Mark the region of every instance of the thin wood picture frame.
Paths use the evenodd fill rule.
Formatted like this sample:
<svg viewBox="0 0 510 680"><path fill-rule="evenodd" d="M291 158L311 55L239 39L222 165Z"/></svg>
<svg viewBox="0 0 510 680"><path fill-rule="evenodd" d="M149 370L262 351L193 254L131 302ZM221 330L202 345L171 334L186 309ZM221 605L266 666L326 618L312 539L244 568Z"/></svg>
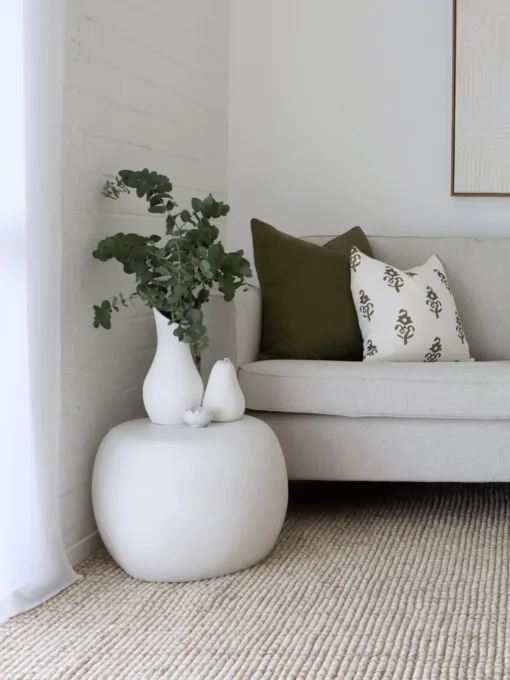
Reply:
<svg viewBox="0 0 510 680"><path fill-rule="evenodd" d="M451 141L451 184L450 189L452 197L510 197L510 181L508 191L495 192L489 191L460 191L456 189L456 155L458 138L456 137L457 133L458 95L458 56L459 34L458 22L459 16L459 6L464 0L452 0L453 6L453 25L452 48L452 118ZM509 124L510 122L510 107L509 109Z"/></svg>

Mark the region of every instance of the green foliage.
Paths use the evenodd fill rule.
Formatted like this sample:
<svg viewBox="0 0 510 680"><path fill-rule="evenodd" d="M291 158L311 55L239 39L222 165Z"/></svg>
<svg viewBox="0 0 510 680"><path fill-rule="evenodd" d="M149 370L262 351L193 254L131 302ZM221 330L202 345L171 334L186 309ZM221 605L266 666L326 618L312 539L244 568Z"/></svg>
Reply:
<svg viewBox="0 0 510 680"><path fill-rule="evenodd" d="M149 212L164 215L167 239L163 241L160 235L144 236L120 233L101 239L92 257L104 262L115 258L123 267L124 272L136 278L136 291L129 298L139 298L149 307L157 309L173 323L179 324L174 334L182 341L191 344L198 350L205 347L208 341L201 308L209 300L211 288L216 285L226 301L230 301L252 275L251 267L242 250L227 253L218 238L219 230L214 221L227 215L230 209L226 203L216 201L211 194L204 199L191 198L191 210L179 210L171 194L173 187L168 177L146 169L139 171L121 170L114 181L107 181L102 191L104 196L116 200L133 189L139 198L146 198ZM119 304L126 306L127 300L120 295L94 306L94 327L111 328L112 311L119 311Z"/></svg>

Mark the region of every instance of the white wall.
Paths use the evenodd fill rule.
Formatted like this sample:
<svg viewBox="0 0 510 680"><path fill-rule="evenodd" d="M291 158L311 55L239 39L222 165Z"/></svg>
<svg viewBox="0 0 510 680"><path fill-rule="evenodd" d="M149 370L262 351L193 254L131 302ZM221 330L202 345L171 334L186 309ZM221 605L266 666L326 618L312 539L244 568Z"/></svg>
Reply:
<svg viewBox="0 0 510 680"><path fill-rule="evenodd" d="M113 425L142 414L141 383L152 358L154 342L153 322L145 309L121 311L110 332L92 329L92 305L118 292L129 290L128 280L119 265L99 263L90 255L99 238L120 231L155 231L162 228L160 219L148 216L142 202L132 197L115 203L99 196L105 179L124 167L135 169L147 167L169 175L176 188L175 195L182 204L193 195L202 196L210 191L223 200L226 191L228 0L69 0L67 21L64 129L64 149L62 161L63 203L63 346L61 468L61 503L64 538L73 562L83 558L98 543L90 500L90 478L93 459L101 438Z"/></svg>
<svg viewBox="0 0 510 680"><path fill-rule="evenodd" d="M249 219L255 215L297 236L312 233L335 234L359 224L370 234L462 235L510 235L510 200L450 197L452 0L234 0L231 10L228 198L233 208L228 221L229 246L250 248Z"/></svg>

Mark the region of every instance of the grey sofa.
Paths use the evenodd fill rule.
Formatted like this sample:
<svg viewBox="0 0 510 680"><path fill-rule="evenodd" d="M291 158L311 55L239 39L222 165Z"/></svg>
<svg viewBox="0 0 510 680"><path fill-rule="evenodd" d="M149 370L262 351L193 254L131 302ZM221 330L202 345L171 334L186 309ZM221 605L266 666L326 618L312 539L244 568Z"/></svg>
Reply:
<svg viewBox="0 0 510 680"><path fill-rule="evenodd" d="M454 293L474 362L452 363L410 363L258 360L261 320L261 292L255 287L238 295L233 305L216 306L214 314L224 314L219 323L221 338L215 332L213 344L235 358L248 410L272 426L282 444L290 480L313 480L510 481L510 239L479 240L460 238L370 237L375 257L403 269L421 264L435 252L442 260ZM332 237L314 237L307 240L322 244ZM225 329L232 329L228 340Z"/></svg>

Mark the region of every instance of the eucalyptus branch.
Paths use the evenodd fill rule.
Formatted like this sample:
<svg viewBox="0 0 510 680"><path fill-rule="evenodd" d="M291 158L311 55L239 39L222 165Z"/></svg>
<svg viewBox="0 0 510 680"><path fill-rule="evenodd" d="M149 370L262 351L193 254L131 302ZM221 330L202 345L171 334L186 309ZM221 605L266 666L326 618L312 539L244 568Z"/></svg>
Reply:
<svg viewBox="0 0 510 680"><path fill-rule="evenodd" d="M208 343L201 307L209 300L211 287L216 283L227 301L232 300L239 288L245 288L246 281L252 274L250 264L244 257L243 251L227 252L218 240L219 230L214 221L227 215L230 209L228 205L209 196L202 200L194 197L191 201L192 210L175 210L178 206L172 195L173 186L168 177L146 169L140 171L122 170L114 180L105 182L102 193L105 197L115 200L134 189L138 197L147 201L149 213L165 215L167 240L162 247L160 235L145 236L120 233L102 239L92 255L100 261L117 260L127 274L134 276L137 284L136 292L127 298L120 295L94 306L94 327L111 328L111 314L137 297L149 307L157 309L177 326L174 333L182 341L190 344L199 350Z"/></svg>

